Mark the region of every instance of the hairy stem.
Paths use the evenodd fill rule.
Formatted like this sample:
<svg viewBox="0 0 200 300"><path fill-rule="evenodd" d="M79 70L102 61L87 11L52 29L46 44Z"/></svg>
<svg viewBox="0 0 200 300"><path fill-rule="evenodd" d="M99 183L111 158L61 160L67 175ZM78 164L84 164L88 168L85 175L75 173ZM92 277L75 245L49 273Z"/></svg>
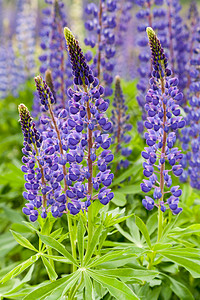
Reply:
<svg viewBox="0 0 200 300"><path fill-rule="evenodd" d="M77 255L76 254L76 226L73 226L72 223L72 218L69 213L68 216L68 225L70 237L70 241L71 245L72 253L73 258L76 259ZM72 272L75 272L77 268L77 266L73 264L72 267Z"/></svg>
<svg viewBox="0 0 200 300"><path fill-rule="evenodd" d="M50 103L48 106L52 121L53 121L54 126L57 136L59 143L59 147L61 155L65 154L63 152L63 151L61 139L60 132L57 125L54 114L52 110ZM67 189L68 188L66 180L67 170L65 165L63 165L64 182L64 189L65 193Z"/></svg>
<svg viewBox="0 0 200 300"><path fill-rule="evenodd" d="M159 200L158 215L158 236L157 241L159 241L162 235L163 225L163 214L160 208L161 208L161 201L163 201L164 195L164 176L165 164L164 162L161 166L160 173L160 187L162 195L161 199ZM161 158L165 153L166 145L167 135L164 129L166 121L166 106L163 101L163 109L164 113L163 120L163 129L164 133L163 136L163 140L162 142L163 144L161 152ZM161 85L162 95L164 95L165 89L164 78L161 77Z"/></svg>

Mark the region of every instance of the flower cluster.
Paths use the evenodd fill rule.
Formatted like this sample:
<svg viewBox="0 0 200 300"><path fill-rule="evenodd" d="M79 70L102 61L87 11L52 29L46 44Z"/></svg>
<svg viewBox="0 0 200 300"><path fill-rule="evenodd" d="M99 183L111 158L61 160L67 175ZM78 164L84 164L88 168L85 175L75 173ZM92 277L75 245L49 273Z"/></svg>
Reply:
<svg viewBox="0 0 200 300"><path fill-rule="evenodd" d="M112 140L106 132L110 131L112 127L111 123L105 115L109 105L109 101L103 99L104 89L99 83L98 79L94 77L91 70L87 64L86 59L81 50L78 43L69 29L65 27L64 31L70 57L74 78L75 89L69 89L68 93L70 97L69 104L68 133L68 146L69 150L67 155L67 159L70 166L67 181L69 187L67 194L70 200L68 204L68 209L74 214L79 212L83 205L89 206L92 200L98 198L101 203L105 205L112 199L114 195L109 188L112 182L113 176L107 168L107 166L113 159L113 155L109 149ZM93 196L93 187L97 192L102 184L103 186L97 194ZM80 201L86 198L86 203ZM95 172L96 168L100 171Z"/></svg>
<svg viewBox="0 0 200 300"><path fill-rule="evenodd" d="M55 90L54 97L57 103L56 108L67 108L67 91L68 87L72 84L70 63L66 52L64 51L65 47L65 41L63 37L63 28L67 25L65 19L66 21L65 8L62 0L49 1L45 0L48 5L43 11L44 18L42 20L42 29L40 34L42 39L40 45L43 53L39 58L41 62L40 71L43 76L48 69L52 70L51 71ZM38 116L39 100L37 93L35 96L33 109L34 111L34 116Z"/></svg>
<svg viewBox="0 0 200 300"><path fill-rule="evenodd" d="M89 3L86 7L85 11L88 16L87 20L85 23L85 27L89 32L89 36L85 40L85 44L93 49L96 45L96 54L92 62L91 67L93 71L95 76L99 79L100 82L105 81L105 88L104 92L105 96L110 96L112 93L111 85L113 81L112 73L114 69L114 57L116 52L115 45L115 37L114 30L116 27L116 20L117 0L99 0L99 8L93 3ZM86 56L88 61L92 59L91 53Z"/></svg>
<svg viewBox="0 0 200 300"><path fill-rule="evenodd" d="M116 153L120 153L122 156L127 157L131 154L132 150L127 147L127 145L130 141L131 140L131 136L126 134L132 129L132 125L127 123L130 117L127 113L127 106L125 105L125 101L123 93L121 88L120 77L116 75L115 82L115 94L113 102L113 107L111 120L113 124L112 131L112 143L117 145L116 146ZM121 160L118 164L117 168L126 168L129 166L129 162L126 158L125 160Z"/></svg>
<svg viewBox="0 0 200 300"><path fill-rule="evenodd" d="M152 66L150 62L151 55L149 51L148 44L148 40L146 36L145 31L148 26L153 28L159 31L159 33L162 38L162 45L166 46L167 42L166 41L165 31L167 23L163 21L166 15L166 10L162 7L165 1L161 0L152 0L154 1L146 0L136 0L136 3L140 8L136 15L138 22L137 29L139 34L139 38L137 43L140 48L139 55L139 59L140 65L138 69L139 81L137 85L138 93L137 100L142 112L142 121L138 121L138 130L140 134L144 131L143 122L146 118L146 112L144 108L145 102L145 96L147 91L149 87L149 80L151 76Z"/></svg>
<svg viewBox="0 0 200 300"><path fill-rule="evenodd" d="M200 101L199 97L200 93L200 70L199 66L200 62L200 52L199 48L200 38L200 29L198 27L195 35L196 41L194 41L194 45L192 57L190 63L190 84L187 96L188 102L189 100L189 105L184 108L186 115L186 125L188 126L181 131L180 141L182 142L182 149L187 152L182 159L181 163L184 169L185 169L181 177L181 181L185 182L189 176L190 180L190 183L193 188L200 189L200 127Z"/></svg>
<svg viewBox="0 0 200 300"><path fill-rule="evenodd" d="M179 199L182 193L178 186L172 186L172 181L171 172L176 176L180 176L183 172L182 166L179 163L183 156L178 148L174 148L177 130L184 127L185 122L180 115L179 103L183 100L183 95L177 88L178 82L178 78L170 78L171 72L168 68L168 62L160 43L155 33L152 28L147 28L147 33L149 40L152 56L153 73L150 82L151 86L146 96L146 102L145 107L148 116L144 124L147 129L145 136L146 142L148 146L142 153L142 157L146 160L143 164L144 170L144 174L149 180L143 180L141 186L142 192L149 193L153 188L153 198L146 196L142 202L146 209L151 210L155 205L164 212L169 207L173 214L178 214L182 209L178 207ZM165 169L168 164L171 169ZM158 204L154 202L158 200Z"/></svg>
<svg viewBox="0 0 200 300"><path fill-rule="evenodd" d="M27 109L23 104L19 106L21 124L24 135L24 156L22 160L24 164L22 170L25 174L25 178L26 182L25 187L27 191L23 194L25 199L29 201L23 209L23 212L28 215L31 221L35 221L40 213L42 218L46 218L49 211L55 217L59 217L68 212L75 215L81 210L86 210L93 200L98 199L102 204L106 205L114 196L109 187L112 182L113 176L107 168L107 165L113 160L113 156L109 148L111 143L111 139L107 132L111 129L112 125L104 114L109 105L108 100L104 100L101 96L104 92L104 88L98 84L98 79L94 77L77 42L69 29L65 28L64 32L68 47L74 78L74 90L68 89L69 101L69 111L62 109L55 115L54 110L55 100L50 78L50 87L39 75L35 79L36 85L42 109L46 112L40 119L42 126L41 133L37 130L33 121ZM93 196L93 189L99 192ZM99 171L95 173L97 167Z"/></svg>

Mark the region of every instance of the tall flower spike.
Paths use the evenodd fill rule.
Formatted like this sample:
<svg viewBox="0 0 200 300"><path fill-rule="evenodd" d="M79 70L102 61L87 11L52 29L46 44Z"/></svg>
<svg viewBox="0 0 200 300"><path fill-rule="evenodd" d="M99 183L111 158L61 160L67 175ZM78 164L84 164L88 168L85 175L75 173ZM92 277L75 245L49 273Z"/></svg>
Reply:
<svg viewBox="0 0 200 300"><path fill-rule="evenodd" d="M22 160L25 165L22 167L22 171L26 173L25 178L26 182L25 187L27 191L23 193L24 198L30 202L23 208L23 212L28 215L31 221L35 221L40 213L42 218L46 218L48 213L51 213L54 218L61 217L66 208L67 199L65 194L67 189L66 180L67 172L65 164L67 163L66 156L67 145L65 144L66 136L68 132L66 126L66 118L67 114L65 110L61 111L57 118L52 111L53 96L45 81L39 76L35 79L37 88L39 92L41 103L44 106L45 110L49 112L50 118L40 119L43 126L42 134L37 131L30 115L27 109L24 105L20 105L19 108L22 130L24 134L24 148L23 150L24 156ZM64 186L62 183L64 180Z"/></svg>
<svg viewBox="0 0 200 300"><path fill-rule="evenodd" d="M68 189L66 194L69 199L68 208L72 214L77 214L82 209L87 209L94 199L99 199L100 202L105 205L112 199L114 195L108 187L111 185L113 176L107 166L113 159L113 155L109 149L111 142L109 135L105 132L111 130L112 125L108 120L104 113L108 108L109 102L101 97L104 92L104 88L99 84L98 79L94 77L92 72L86 62L86 60L78 43L69 29L65 27L64 34L67 42L74 78L75 90L69 89L68 93L70 97L69 106L68 131L68 145L69 151L67 155L67 160L70 166L67 179ZM97 191L101 188L97 194L93 195L93 189ZM99 130L99 126L103 131Z"/></svg>
<svg viewBox="0 0 200 300"><path fill-rule="evenodd" d="M127 149L127 145L130 141L132 137L126 134L126 133L132 129L132 125L127 123L128 119L129 121L129 115L125 112L127 112L127 108L122 90L119 76L116 76L115 81L115 94L113 102L113 107L111 120L113 124L112 131L112 143L116 144L116 153L120 153L122 156L127 157L131 154L132 150L128 148ZM126 159L120 161L117 167L118 169L123 168L127 168L130 162ZM122 146L124 145L125 147Z"/></svg>
<svg viewBox="0 0 200 300"><path fill-rule="evenodd" d="M150 180L145 180L141 185L142 191L146 193L153 189L153 199L147 195L142 202L146 209L150 210L153 209L154 205L164 212L166 208L170 208L173 214L178 214L182 209L178 207L179 197L182 193L178 186L171 187L172 183L171 171L175 176L179 176L182 174L183 170L180 164L176 165L176 163L179 163L183 156L177 148L173 148L176 138L176 130L184 127L185 122L180 115L179 103L183 100L183 94L177 90L178 78L168 78L172 72L167 67L168 63L161 45L155 33L152 28L146 28L152 54L152 62L153 68L152 77L150 80L151 87L146 96L146 102L145 107L148 117L144 124L147 129L145 136L146 142L148 146L142 153L142 155L145 160L143 164L144 170L143 174ZM168 171L166 167L166 161L172 167ZM171 193L170 198L165 196Z"/></svg>
<svg viewBox="0 0 200 300"><path fill-rule="evenodd" d="M37 130L28 110L25 105L21 104L18 107L20 117L20 121L22 130L24 137L24 147L22 151L24 155L22 159L23 164L22 170L25 174L25 181L26 179L25 187L27 191L23 193L24 198L29 201L23 209L24 213L29 216L30 221L35 222L38 217L38 209L42 208L42 216L46 218L46 208L47 200L46 195L41 193L41 189L46 187L46 183L44 177L44 169L40 160L39 155L42 142L42 138L40 134Z"/></svg>

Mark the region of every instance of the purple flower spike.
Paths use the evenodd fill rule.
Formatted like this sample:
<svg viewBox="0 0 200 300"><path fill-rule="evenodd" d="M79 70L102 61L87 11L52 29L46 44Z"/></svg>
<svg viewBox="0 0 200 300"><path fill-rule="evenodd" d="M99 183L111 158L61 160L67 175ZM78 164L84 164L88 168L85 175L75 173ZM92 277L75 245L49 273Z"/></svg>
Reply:
<svg viewBox="0 0 200 300"><path fill-rule="evenodd" d="M129 119L129 115L126 112L128 108L127 108L122 90L119 76L116 76L115 81L115 96L113 102L113 107L111 120L113 124L112 131L111 129L112 135L112 144L116 144L116 153L119 153L124 156L127 157L132 153L131 149L127 148L127 145L130 141L131 137L129 135L125 134L132 129L132 125L127 123ZM122 168L126 168L130 165L129 164L128 160L122 160L118 163L117 167L118 169Z"/></svg>
<svg viewBox="0 0 200 300"><path fill-rule="evenodd" d="M178 208L179 197L180 197L182 193L178 186L171 187L172 183L171 172L176 176L180 176L182 174L183 170L179 163L183 156L177 148L174 148L174 144L176 140L176 132L180 127L186 125L179 113L173 113L179 110L179 102L182 97L182 93L179 92L176 86L179 83L177 78L169 79L171 72L168 68L168 62L161 44L152 28L147 27L147 33L152 55L152 61L153 69L150 81L151 86L147 94L145 108L147 112L147 121L144 123L147 129L145 136L148 147L142 153L142 157L146 160L143 164L144 170L143 175L150 179L144 181L141 185L142 192L148 193L153 188L153 200L150 198L146 196L142 203L148 210L152 209L154 205L153 201L157 201L156 206L160 208L162 212L166 212L167 206L171 210L173 214L177 214L182 210ZM166 202L165 196L165 192L171 193L172 195ZM172 166L172 170L166 170L166 161ZM159 180L155 173L159 173Z"/></svg>

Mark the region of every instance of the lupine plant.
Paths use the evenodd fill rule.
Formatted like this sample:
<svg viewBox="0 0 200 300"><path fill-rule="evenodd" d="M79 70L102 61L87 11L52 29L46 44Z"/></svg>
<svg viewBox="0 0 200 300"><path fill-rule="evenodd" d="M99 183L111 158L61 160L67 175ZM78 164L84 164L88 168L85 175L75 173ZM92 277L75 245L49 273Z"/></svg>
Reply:
<svg viewBox="0 0 200 300"><path fill-rule="evenodd" d="M183 171L180 161L183 156L178 148L174 147L176 139L176 130L184 127L185 122L180 115L180 111L179 104L183 97L183 95L177 88L178 82L178 78L169 78L172 72L168 68L168 62L161 44L152 28L148 27L147 32L151 49L153 70L151 80L150 79L151 87L146 96L146 102L145 107L148 116L144 124L147 129L145 136L146 142L148 147L142 153L143 158L145 158L144 166L144 174L148 179L141 184L141 188L143 192L148 193L153 189L153 198L146 195L142 202L147 210L152 210L156 206L159 212L158 239L161 239L162 229L162 215L168 207L174 215L181 212L182 208L178 207L180 197L182 193L179 186L172 186L172 174L180 177ZM168 162L170 169L166 168Z"/></svg>
<svg viewBox="0 0 200 300"><path fill-rule="evenodd" d="M195 300L200 299L199 281L200 277L199 130L199 27L198 6L191 5L189 19L183 18L187 8L187 2L182 11L178 0L148 0L126 1L102 0L89 3L79 0L72 1L52 0L39 1L19 0L17 7L28 7L33 4L37 17L37 31L41 33L30 53L39 58L38 64L39 76L31 67L29 72L35 75L24 84L16 99L9 95L0 102L0 218L0 299L42 300L47 299L90 300ZM21 24L26 24L26 42L34 35L31 20L26 18L16 22L15 1L3 1L3 17L0 9L0 31L1 49L5 49L0 58L0 90L18 91L21 72L13 72L7 57L15 64L15 58L17 41L25 41ZM137 130L137 121L140 117L137 95L142 96L143 124L146 129L143 137ZM7 35L8 21L12 15L12 24L17 24L17 40L13 28ZM87 41L83 52L78 41L66 25L66 20L80 41ZM38 99L31 112L32 97L35 89ZM106 81L113 78L118 71L120 75L111 84ZM139 65L140 78L135 76ZM135 80L130 79L130 72L134 73ZM10 78L15 81L11 89ZM98 79L98 65L101 71ZM27 53L27 49L22 49L22 53ZM21 56L25 63L27 57ZM138 18L137 25L135 19L136 13ZM132 54L127 56L129 49Z"/></svg>

